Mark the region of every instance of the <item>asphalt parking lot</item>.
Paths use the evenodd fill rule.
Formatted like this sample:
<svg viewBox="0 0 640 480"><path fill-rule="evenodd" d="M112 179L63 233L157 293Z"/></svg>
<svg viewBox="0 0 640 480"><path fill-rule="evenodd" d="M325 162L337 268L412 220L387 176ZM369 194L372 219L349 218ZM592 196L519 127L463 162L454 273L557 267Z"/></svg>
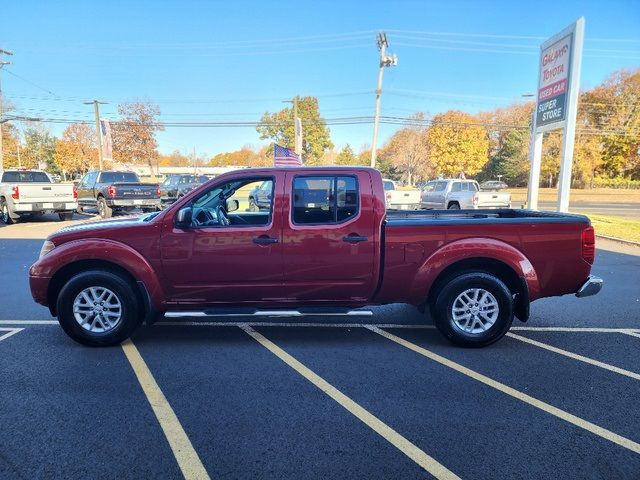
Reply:
<svg viewBox="0 0 640 480"><path fill-rule="evenodd" d="M36 258L44 236L62 223L41 221L0 228L0 478L280 478L284 479L541 478L640 479L640 249L601 241L593 273L605 278L605 287L598 296L582 299L567 297L543 300L532 304L532 318L526 325L516 321L510 335L491 347L478 350L462 349L449 345L414 308L397 305L378 307L362 324L338 317L270 318L256 324L220 321L192 322L166 321L140 330L131 341L118 348L92 349L77 345L64 334L44 308L32 303L25 273Z"/></svg>

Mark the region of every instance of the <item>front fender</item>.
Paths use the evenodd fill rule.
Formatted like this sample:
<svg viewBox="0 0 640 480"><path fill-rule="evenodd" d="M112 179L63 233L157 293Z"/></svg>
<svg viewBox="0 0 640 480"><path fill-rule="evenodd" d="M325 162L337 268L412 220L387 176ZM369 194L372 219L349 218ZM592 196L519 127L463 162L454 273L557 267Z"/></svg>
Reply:
<svg viewBox="0 0 640 480"><path fill-rule="evenodd" d="M530 301L540 297L540 286L538 277L533 266L523 253L511 245L498 240L487 238L468 238L452 242L438 249L423 262L416 274L411 289L411 298L422 300L426 299L432 286L440 274L447 268L460 261L472 259L489 259L501 262L508 266L521 278L527 283Z"/></svg>
<svg viewBox="0 0 640 480"><path fill-rule="evenodd" d="M113 240L91 238L82 239L65 243L55 248L30 267L29 274L32 279L50 279L63 268L77 262L89 260L107 262L118 266L128 272L136 281L143 282L150 298L151 304L155 310L162 311L164 303L164 292L154 269L142 255L134 249L127 245Z"/></svg>

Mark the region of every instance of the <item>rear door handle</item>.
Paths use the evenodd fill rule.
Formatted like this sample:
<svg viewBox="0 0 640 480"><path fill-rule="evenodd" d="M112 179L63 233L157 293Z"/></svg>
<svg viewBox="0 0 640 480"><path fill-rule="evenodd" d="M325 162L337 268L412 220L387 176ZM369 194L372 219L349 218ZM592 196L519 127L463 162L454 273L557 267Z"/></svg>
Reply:
<svg viewBox="0 0 640 480"><path fill-rule="evenodd" d="M276 238L269 237L265 235L262 236L258 237L257 237L253 239L253 243L261 245L265 245L278 243L278 239Z"/></svg>
<svg viewBox="0 0 640 480"><path fill-rule="evenodd" d="M368 240L368 237L364 236L353 235L349 235L342 238L344 242L352 243L356 243L363 242Z"/></svg>

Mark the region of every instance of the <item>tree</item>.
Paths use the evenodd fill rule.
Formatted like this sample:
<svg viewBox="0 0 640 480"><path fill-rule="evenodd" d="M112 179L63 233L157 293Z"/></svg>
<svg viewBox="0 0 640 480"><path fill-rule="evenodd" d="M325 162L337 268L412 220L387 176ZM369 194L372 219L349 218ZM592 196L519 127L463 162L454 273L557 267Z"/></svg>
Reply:
<svg viewBox="0 0 640 480"><path fill-rule="evenodd" d="M491 159L484 170L484 178L491 179L502 176L502 180L512 186L518 186L527 184L530 163L528 158L530 138L530 131L522 129L509 129L501 139L499 149Z"/></svg>
<svg viewBox="0 0 640 480"><path fill-rule="evenodd" d="M243 166L248 167L271 166L273 165L273 153L268 153L268 147L261 148L257 151L253 150L250 146L245 146L239 150L231 152L220 153L214 156L209 162L209 166Z"/></svg>
<svg viewBox="0 0 640 480"><path fill-rule="evenodd" d="M91 168L97 168L98 164L98 154L95 130L86 124L70 124L64 131L61 138L55 141L54 161L66 177L68 174L81 173L85 172Z"/></svg>
<svg viewBox="0 0 640 480"><path fill-rule="evenodd" d="M411 118L417 121L416 125L405 127L395 132L391 138L383 148L380 158L394 166L401 177L408 185L412 185L418 179L424 179L433 174L433 167L429 159L429 147L427 139L427 129L419 124L424 118L423 113L417 113Z"/></svg>
<svg viewBox="0 0 640 480"><path fill-rule="evenodd" d="M45 164L45 168L51 173L60 173L54 160L55 144L55 139L51 136L49 131L41 125L27 128L24 133L25 143L21 151L21 162L24 167L31 168L39 168L40 164Z"/></svg>
<svg viewBox="0 0 640 480"><path fill-rule="evenodd" d="M3 161L3 165L5 169L18 167L18 156L17 152L18 146L18 138L16 128L11 123L7 122L2 124L2 133L3 149L2 153Z"/></svg>
<svg viewBox="0 0 640 480"><path fill-rule="evenodd" d="M358 157L354 154L353 150L348 143L340 150L334 162L338 165L349 165L353 166L356 165L360 165Z"/></svg>
<svg viewBox="0 0 640 480"><path fill-rule="evenodd" d="M189 157L183 154L178 150L174 150L171 154L167 155L159 154L158 161L158 165L165 167L171 166L178 167L185 167L189 165Z"/></svg>
<svg viewBox="0 0 640 480"><path fill-rule="evenodd" d="M298 115L302 120L303 134L302 156L305 163L313 165L321 162L324 151L334 148L330 138L330 131L324 120L320 115L318 101L316 97L297 97ZM256 128L262 140L269 139L276 143L293 149L295 136L294 131L293 108L286 108L274 113L265 112Z"/></svg>
<svg viewBox="0 0 640 480"><path fill-rule="evenodd" d="M121 103L117 110L122 119L112 123L112 132L113 154L114 160L124 163L147 164L153 173L158 157L156 132L165 130L163 126L157 122L160 115L160 110L158 106L149 102L140 102Z"/></svg>
<svg viewBox="0 0 640 480"><path fill-rule="evenodd" d="M429 153L438 173L447 176L454 177L462 173L471 177L481 171L488 161L489 142L486 130L480 123L478 119L469 114L459 111L449 111L442 114L435 115L427 134Z"/></svg>
<svg viewBox="0 0 640 480"><path fill-rule="evenodd" d="M588 130L590 135L599 134L601 146L602 163L601 168L604 174L611 178L620 177L640 180L640 69L633 71L623 70L615 72L601 85L582 95L579 107L579 115L582 121L581 126Z"/></svg>

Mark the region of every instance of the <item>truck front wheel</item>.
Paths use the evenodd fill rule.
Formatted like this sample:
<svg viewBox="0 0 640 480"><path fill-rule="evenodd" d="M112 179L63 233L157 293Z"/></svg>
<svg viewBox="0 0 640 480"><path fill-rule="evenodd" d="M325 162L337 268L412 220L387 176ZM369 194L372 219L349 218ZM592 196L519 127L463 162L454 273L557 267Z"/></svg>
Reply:
<svg viewBox="0 0 640 480"><path fill-rule="evenodd" d="M118 274L109 271L93 270L78 274L70 279L64 286L58 296L57 302L58 320L64 331L74 340L82 344L90 346L109 346L116 345L128 338L138 328L142 320L141 310L138 299L135 294L135 285Z"/></svg>
<svg viewBox="0 0 640 480"><path fill-rule="evenodd" d="M507 286L498 278L491 274L483 272L467 272L450 279L439 291L435 300L431 305L431 314L436 327L447 339L458 345L469 347L481 347L486 346L497 341L507 333L513 321L513 297Z"/></svg>

